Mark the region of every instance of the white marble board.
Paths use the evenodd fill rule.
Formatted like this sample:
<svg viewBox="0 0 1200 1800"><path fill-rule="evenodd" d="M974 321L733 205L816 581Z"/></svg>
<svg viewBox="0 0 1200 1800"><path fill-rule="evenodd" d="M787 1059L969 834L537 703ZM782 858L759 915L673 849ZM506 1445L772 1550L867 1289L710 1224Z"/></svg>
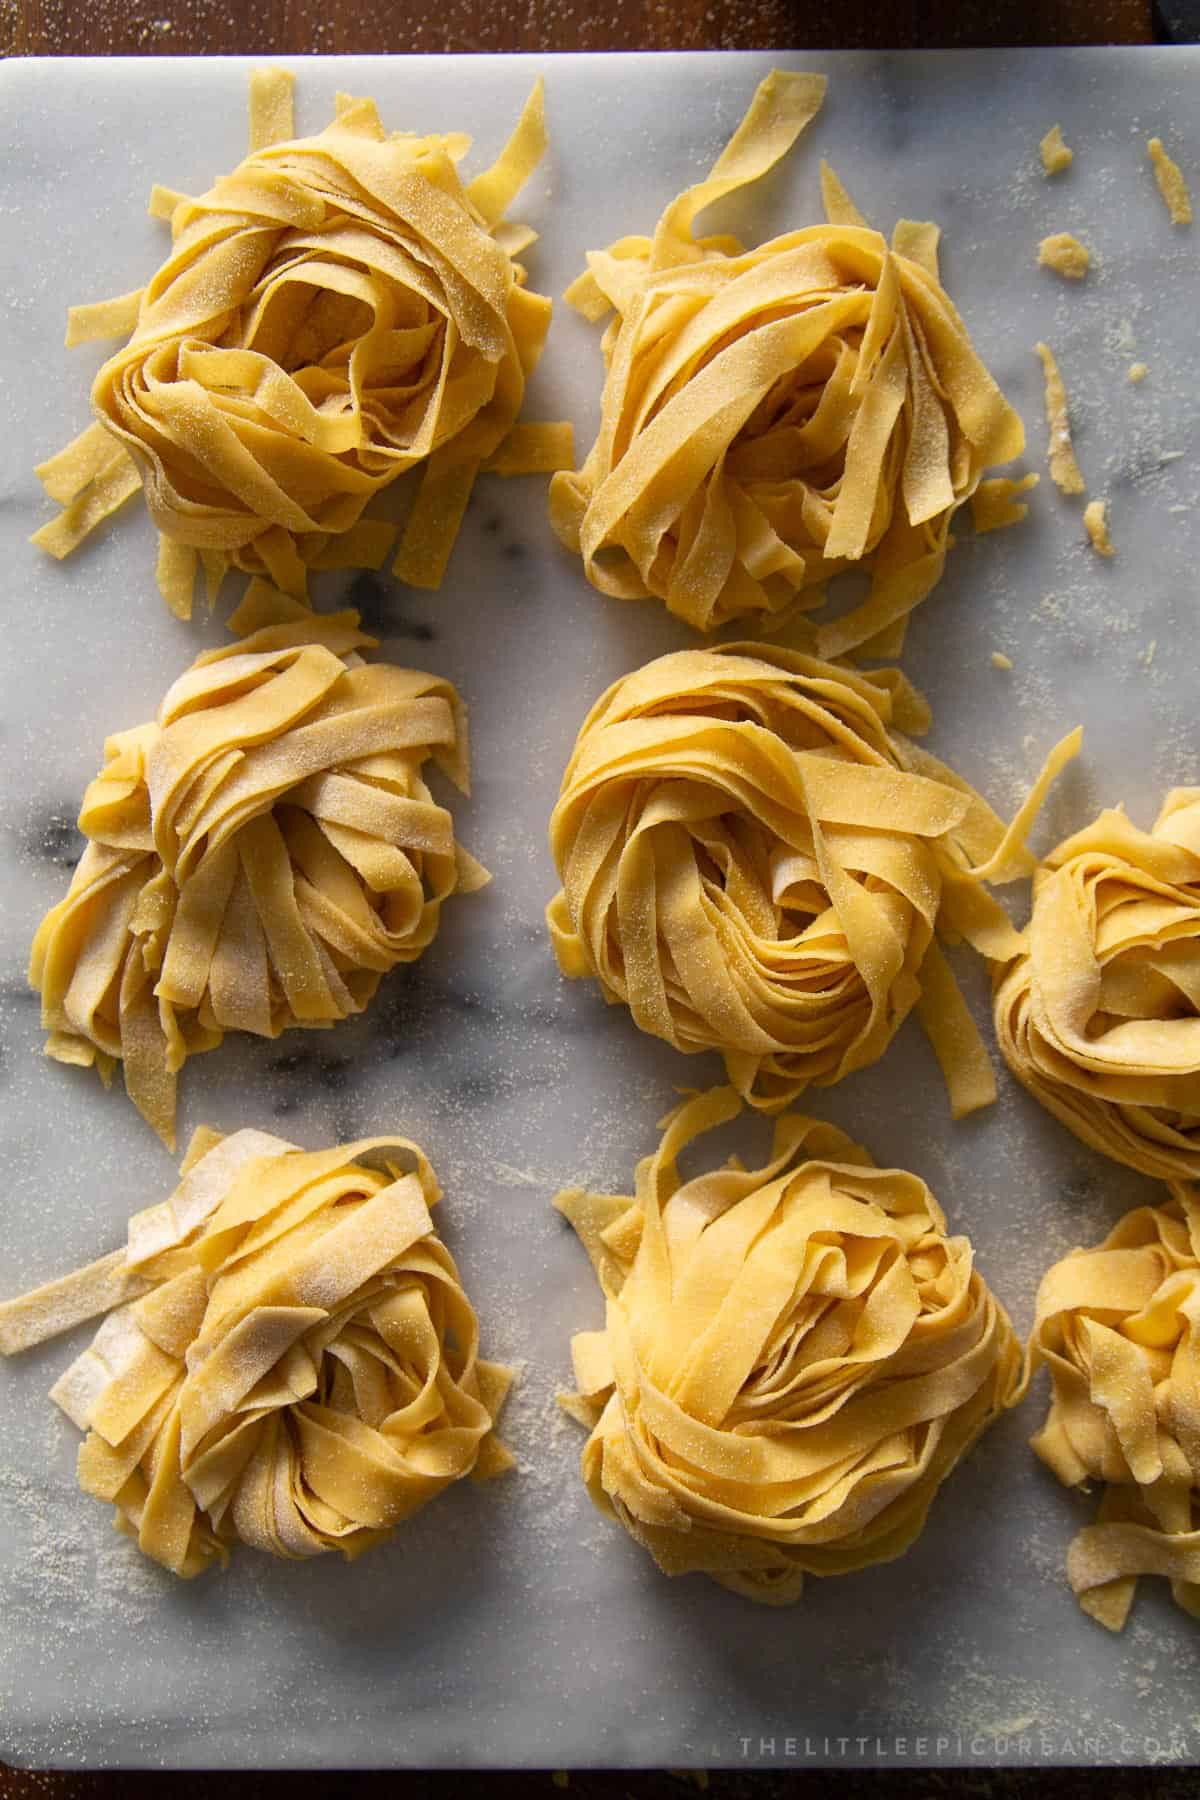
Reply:
<svg viewBox="0 0 1200 1800"><path fill-rule="evenodd" d="M488 1353L526 1365L506 1426L521 1472L492 1487L453 1490L359 1564L278 1565L244 1552L229 1575L183 1586L144 1561L74 1484L75 1432L44 1398L71 1347L53 1344L0 1372L0 1757L35 1765L573 1765L1194 1760L1200 1743L1197 1630L1149 1585L1122 1639L1083 1618L1064 1585L1064 1550L1091 1504L1062 1493L1025 1447L1044 1396L996 1428L940 1497L923 1540L896 1565L811 1587L796 1610L760 1610L694 1576L670 1583L588 1504L576 1473L579 1438L551 1400L569 1376L568 1334L601 1316L591 1271L549 1200L567 1182L622 1187L677 1085L717 1079L716 1061L685 1061L555 970L540 918L553 881L544 827L577 723L602 684L689 635L659 608L604 601L550 537L540 481L481 481L441 594L414 594L387 580L358 586L387 655L450 675L472 705L476 784L461 832L497 878L484 894L452 903L425 959L390 979L369 1015L331 1034L230 1042L185 1071L181 1124L279 1126L310 1147L369 1131L402 1130L428 1147L448 1191L439 1217L481 1311ZM1149 823L1165 785L1200 780L1196 725L1198 271L1195 234L1171 229L1153 189L1143 144L1154 131L1200 176L1200 52L1176 50L782 57L832 76L827 110L783 170L720 214L746 237L814 219L819 154L828 155L873 223L932 215L944 226L947 285L1029 429L1028 468L1044 468L1038 337L1056 347L1072 398L1079 455L1093 492L1108 496L1118 557L1106 566L1084 544L1079 511L1044 480L1026 527L974 541L966 524L941 588L916 616L905 666L935 702L934 749L1009 810L1059 732L1080 719L1088 740L1037 829L1044 844L1112 801ZM120 1242L127 1214L169 1191L174 1165L119 1092L46 1062L24 969L32 928L69 879L77 803L109 730L139 722L221 620L176 624L155 597L149 523L133 506L69 564L57 567L25 542L49 511L31 469L81 427L100 349L62 350L65 305L138 286L161 257L165 233L143 210L152 180L198 192L244 152L246 63L219 60L12 62L0 69L1 527L4 600L0 1130L4 1173L0 1291L11 1294ZM545 72L552 151L517 210L545 233L528 260L534 285L559 295L589 247L652 225L665 202L710 164L772 57L685 56L297 61L300 128L323 126L338 88L374 94L390 126L473 129L481 160L496 152L537 70ZM955 1127L928 1047L911 1021L884 1060L811 1104L927 1178L1024 1330L1041 1268L1073 1243L1092 1239L1150 1187L1080 1147L1006 1080L997 1108ZM561 308L527 416L572 418L585 447L598 412L598 334ZM1074 227L1097 253L1082 290L1034 267L1038 239ZM1056 119L1079 155L1065 180L1043 182L1036 143ZM983 1019L984 971L961 965Z"/></svg>

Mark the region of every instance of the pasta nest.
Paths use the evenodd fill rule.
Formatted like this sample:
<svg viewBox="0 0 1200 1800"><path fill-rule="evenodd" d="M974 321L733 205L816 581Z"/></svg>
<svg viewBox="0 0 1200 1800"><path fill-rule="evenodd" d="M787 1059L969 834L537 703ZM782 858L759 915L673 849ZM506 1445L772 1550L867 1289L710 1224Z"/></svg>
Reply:
<svg viewBox="0 0 1200 1800"><path fill-rule="evenodd" d="M366 1008L385 972L420 955L437 932L442 904L452 893L479 888L489 877L456 841L451 814L434 800L420 772L431 757L461 792L468 788L467 725L463 705L452 684L432 675L364 661L358 651L373 646L353 611L318 615L257 582L230 622L240 641L202 654L168 692L154 721L108 739L104 769L86 791L78 823L89 840L66 895L44 918L33 941L29 980L41 994L47 1053L63 1062L97 1067L107 1083L120 1060L130 1099L173 1148L177 1073L189 1055L219 1046L227 1029L274 1038L291 1026L326 1027Z"/></svg>
<svg viewBox="0 0 1200 1800"><path fill-rule="evenodd" d="M1068 1553L1067 1575L1083 1609L1112 1631L1123 1629L1140 1575L1167 1576L1175 1600L1186 1612L1200 1618L1200 1194L1190 1186L1174 1184L1169 1201L1128 1212L1099 1247L1074 1250L1048 1271L1040 1286L1031 1350L1031 1364L1049 1366L1053 1399L1045 1426L1031 1441L1037 1454L1066 1486L1106 1483L1097 1523L1079 1532Z"/></svg>
<svg viewBox="0 0 1200 1800"><path fill-rule="evenodd" d="M259 71L271 107L260 115L251 155L198 199L155 191L155 208L171 220L172 252L145 288L114 303L74 309L68 343L132 328L130 339L100 369L91 392L97 426L38 473L69 511L36 540L62 555L96 522L97 481L114 483L114 505L141 482L149 511L163 538L159 583L176 612L189 613L199 554L213 586L228 565L266 574L286 592L304 595L307 567L380 564L396 533L386 521L359 522L366 504L406 470L427 465L396 571L419 585L437 586L475 474L508 440L551 319L551 300L528 291L514 254L536 234L500 221L546 145L540 82L500 162L464 187L456 166L470 145L468 137L386 134L372 101L340 96L335 121L314 138L292 138L290 76ZM500 455L502 473L546 466L538 427L525 427L526 442Z"/></svg>
<svg viewBox="0 0 1200 1800"><path fill-rule="evenodd" d="M918 1537L937 1489L990 1422L1022 1392L1020 1350L1005 1312L974 1268L967 1238L947 1236L944 1216L925 1184L915 1174L877 1168L867 1153L834 1127L793 1114L778 1120L770 1162L750 1171L735 1161L682 1183L675 1159L693 1138L737 1113L739 1101L723 1088L690 1100L668 1117L659 1150L638 1165L635 1197L566 1192L556 1202L584 1242L606 1297L606 1328L573 1338L577 1391L562 1404L591 1431L582 1456L582 1474L595 1505L616 1518L668 1575L700 1571L753 1600L782 1605L799 1599L804 1576L843 1573L897 1557Z"/></svg>
<svg viewBox="0 0 1200 1800"><path fill-rule="evenodd" d="M828 222L788 233L749 251L729 237L693 238L693 220L710 202L759 177L783 155L822 103L824 79L776 72L760 87L748 115L707 178L671 203L652 238L628 237L588 258L588 271L566 296L592 320L615 308L603 341L605 381L599 434L581 470L556 475L551 485L551 519L562 542L582 557L587 577L601 592L622 598L656 597L690 625L707 632L734 618L804 612L821 606L829 579L851 567L870 572L868 599L809 637L820 655L899 653L908 615L943 573L953 512L975 491L986 468L1022 453L1024 428L977 354L938 277L936 226L901 220L890 244L864 221L831 170L822 169Z"/></svg>
<svg viewBox="0 0 1200 1800"><path fill-rule="evenodd" d="M1032 915L1017 957L997 971L994 1004L997 1037L1008 1065L1029 1092L1080 1139L1118 1161L1162 1180L1200 1179L1200 788L1171 790L1150 833L1139 829L1119 810L1105 810L1091 826L1060 844L1036 871Z"/></svg>
<svg viewBox="0 0 1200 1800"><path fill-rule="evenodd" d="M1009 879L1034 866L1020 840L1052 772L1078 745L1077 733L1060 745L1016 820L1008 829L960 779L891 729L895 722L923 730L928 710L896 670L863 674L795 652L753 643L665 655L615 684L595 704L581 727L550 824L551 847L563 886L547 910L548 924L563 974L596 977L608 1002L627 1004L638 1026L684 1052L720 1051L731 1083L750 1104L770 1111L787 1105L811 1083L826 1086L879 1058L911 1009L917 1006L948 1080L956 1116L996 1097L988 1058L935 938L935 928L966 937L987 955L1012 955L1021 940L982 882Z"/></svg>
<svg viewBox="0 0 1200 1800"><path fill-rule="evenodd" d="M183 1163L183 1180L169 1199L131 1218L127 1246L83 1270L0 1307L0 1352L11 1354L107 1311L91 1345L58 1380L50 1395L87 1435L78 1458L83 1491L115 1504L117 1524L153 1559L186 1579L227 1560L237 1540L280 1557L308 1558L337 1548L349 1559L390 1538L395 1527L456 1479L497 1474L513 1460L493 1434L511 1372L478 1358L478 1322L449 1251L435 1234L429 1212L441 1193L424 1153L405 1139L376 1138L312 1153L255 1130L225 1137L201 1127Z"/></svg>

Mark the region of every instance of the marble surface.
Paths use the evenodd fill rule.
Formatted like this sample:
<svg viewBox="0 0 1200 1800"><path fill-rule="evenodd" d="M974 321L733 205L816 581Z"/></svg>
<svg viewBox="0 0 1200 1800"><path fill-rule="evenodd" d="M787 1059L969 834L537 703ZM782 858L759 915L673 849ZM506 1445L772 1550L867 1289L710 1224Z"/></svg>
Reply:
<svg viewBox="0 0 1200 1800"><path fill-rule="evenodd" d="M718 1078L715 1061L680 1058L554 970L540 915L554 884L544 828L578 720L604 683L688 636L660 607L604 601L550 538L540 482L482 480L439 596L360 576L352 591L390 656L450 675L472 706L475 792L457 811L463 837L497 877L485 893L453 901L425 959L388 979L370 1014L331 1033L231 1041L184 1072L180 1124L280 1126L307 1146L393 1129L425 1144L447 1189L439 1220L482 1315L487 1353L525 1365L506 1425L521 1471L496 1486L453 1490L359 1564L276 1565L245 1552L229 1575L184 1586L145 1562L74 1485L75 1432L44 1397L73 1347L53 1344L0 1371L0 1757L30 1764L299 1766L1187 1761L1200 1750L1196 1629L1149 1583L1125 1637L1113 1640L1079 1614L1062 1576L1066 1546L1091 1504L1062 1492L1026 1449L1044 1394L996 1428L946 1488L917 1547L891 1567L811 1586L796 1610L759 1610L694 1576L671 1583L589 1505L576 1475L579 1436L552 1404L569 1375L568 1335L601 1317L592 1273L549 1200L569 1181L623 1188L677 1087ZM984 354L1028 422L1030 468L1044 467L1037 337L1054 344L1073 400L1078 453L1093 492L1108 496L1117 558L1106 566L1085 547L1079 512L1044 480L1025 528L974 541L966 524L941 588L916 616L905 666L935 703L934 748L1009 810L1059 732L1081 719L1086 754L1060 783L1037 833L1044 845L1116 800L1149 823L1165 785L1196 780L1197 267L1194 235L1170 230L1149 179L1143 139L1155 130L1200 174L1199 51L791 57L834 77L827 111L786 168L719 216L748 237L815 217L818 155L828 155L873 223L934 215L946 228L944 275ZM5 565L3 916L0 926L0 1133L5 1181L0 1281L13 1293L116 1245L127 1215L170 1189L174 1166L118 1090L45 1062L24 963L35 922L63 890L79 847L72 819L107 732L149 716L167 683L223 626L174 623L155 597L149 525L134 507L61 568L25 544L48 510L30 470L81 427L99 349L61 350L64 306L137 286L159 259L165 234L142 210L151 180L198 191L243 152L244 65L213 61L8 63L2 86L0 539ZM552 152L517 210L546 232L529 259L533 284L559 294L588 247L652 225L665 201L712 160L772 59L740 57L307 61L297 67L300 127L319 128L339 87L373 94L390 125L475 129L481 159L498 148L537 67L545 70ZM1024 1330L1041 1268L1152 1189L1079 1146L1005 1078L998 1107L954 1127L930 1051L911 1021L885 1059L811 1104L929 1182ZM598 410L597 334L561 310L527 415L573 418L585 447ZM1082 291L1034 267L1038 239L1074 228L1097 254ZM1043 183L1036 142L1056 118L1079 153L1069 178ZM960 964L984 1019L984 971Z"/></svg>

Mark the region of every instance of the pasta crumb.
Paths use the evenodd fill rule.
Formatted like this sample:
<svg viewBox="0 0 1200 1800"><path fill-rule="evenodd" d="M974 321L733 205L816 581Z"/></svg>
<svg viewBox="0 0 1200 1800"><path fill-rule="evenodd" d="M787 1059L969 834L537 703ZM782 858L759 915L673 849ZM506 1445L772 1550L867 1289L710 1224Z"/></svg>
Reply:
<svg viewBox="0 0 1200 1800"><path fill-rule="evenodd" d="M1130 365L1128 372L1128 378L1130 382L1136 384L1142 382L1148 374L1148 366L1143 362L1136 362Z"/></svg>
<svg viewBox="0 0 1200 1800"><path fill-rule="evenodd" d="M998 650L992 652L990 658L993 668L1004 671L1011 671L1014 665L1009 657L1004 653Z"/></svg>
<svg viewBox="0 0 1200 1800"><path fill-rule="evenodd" d="M1074 452L1070 429L1066 390L1054 356L1047 344L1039 343L1034 347L1043 364L1045 387L1045 406L1049 435L1047 455L1051 476L1062 493L1070 495L1084 492L1086 486Z"/></svg>
<svg viewBox="0 0 1200 1800"><path fill-rule="evenodd" d="M1038 263L1071 280L1081 280L1087 273L1090 262L1090 254L1086 247L1070 233L1063 232L1048 236L1040 242L1038 257Z"/></svg>
<svg viewBox="0 0 1200 1800"><path fill-rule="evenodd" d="M1073 151L1065 144L1060 124L1055 124L1040 141L1040 152L1044 173L1048 177L1065 171L1073 162Z"/></svg>
<svg viewBox="0 0 1200 1800"><path fill-rule="evenodd" d="M1189 225L1192 221L1192 208L1190 192L1179 166L1166 154L1161 139L1154 137L1149 139L1147 146L1159 191L1167 208L1172 223L1176 225Z"/></svg>
<svg viewBox="0 0 1200 1800"><path fill-rule="evenodd" d="M1099 555L1111 559L1115 554L1115 548L1110 539L1106 516L1106 501L1097 499L1088 503L1084 510L1083 521L1093 548Z"/></svg>
<svg viewBox="0 0 1200 1800"><path fill-rule="evenodd" d="M991 478L981 481L970 502L973 525L976 535L1017 524L1028 515L1028 506L1016 497L1035 488L1040 478L1036 473L1030 472L1018 480L1006 477Z"/></svg>

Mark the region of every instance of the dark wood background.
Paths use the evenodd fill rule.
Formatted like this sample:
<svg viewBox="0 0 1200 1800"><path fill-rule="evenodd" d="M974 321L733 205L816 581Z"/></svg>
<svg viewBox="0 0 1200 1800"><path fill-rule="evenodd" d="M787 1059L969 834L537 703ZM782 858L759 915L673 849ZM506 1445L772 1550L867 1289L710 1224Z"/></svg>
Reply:
<svg viewBox="0 0 1200 1800"><path fill-rule="evenodd" d="M7 55L286 53L430 53L654 49L875 48L1152 42L1151 0L499 0L0 0L0 51Z"/></svg>
<svg viewBox="0 0 1200 1800"><path fill-rule="evenodd" d="M1149 0L822 0L0 0L0 55L76 55L424 53L608 50L903 48L1154 42L1155 33ZM485 1784L494 1796L556 1795L563 1791L549 1773L485 1777L458 1775L260 1776L88 1775L17 1772L0 1765L0 1800L121 1800L148 1793L200 1800L216 1795L239 1800L286 1791L290 1800L403 1795L403 1800L443 1800ZM1101 1784L1110 1800L1196 1800L1194 1772L1016 1772L1000 1775L977 1769L958 1775L910 1771L893 1775L810 1771L771 1776L713 1774L709 1790L716 1800L852 1794L859 1800L931 1800L951 1793L996 1800L1036 1795L1057 1800L1078 1800ZM565 1793L577 1800L685 1800L701 1791L696 1777L666 1774L620 1775L572 1773Z"/></svg>

